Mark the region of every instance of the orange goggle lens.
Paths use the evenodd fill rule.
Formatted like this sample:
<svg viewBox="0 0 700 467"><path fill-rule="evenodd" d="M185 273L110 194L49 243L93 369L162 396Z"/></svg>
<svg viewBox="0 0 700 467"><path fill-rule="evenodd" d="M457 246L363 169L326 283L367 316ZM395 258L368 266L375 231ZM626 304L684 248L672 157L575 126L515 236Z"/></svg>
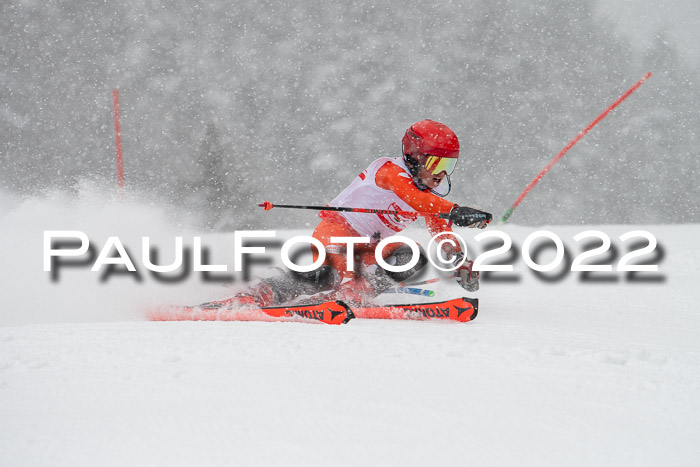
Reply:
<svg viewBox="0 0 700 467"><path fill-rule="evenodd" d="M458 159L456 158L452 158L428 155L425 165L426 170L430 173L436 175L444 171L449 175L452 174L456 166Z"/></svg>

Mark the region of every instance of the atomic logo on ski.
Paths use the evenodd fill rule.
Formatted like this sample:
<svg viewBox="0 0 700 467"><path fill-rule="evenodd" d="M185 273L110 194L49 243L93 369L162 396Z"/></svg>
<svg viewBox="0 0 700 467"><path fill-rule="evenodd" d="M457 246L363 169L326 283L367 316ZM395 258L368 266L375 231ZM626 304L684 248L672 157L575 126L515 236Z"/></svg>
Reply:
<svg viewBox="0 0 700 467"><path fill-rule="evenodd" d="M284 314L289 317L293 317L298 316L304 318L323 322L327 324L342 324L346 323L351 319L355 317L349 307L343 301L334 301L313 305L291 306L285 308ZM271 308L263 308L262 310L266 312L270 312Z"/></svg>
<svg viewBox="0 0 700 467"><path fill-rule="evenodd" d="M459 317L465 312L468 310L473 310L473 307L464 307L466 308L459 307L455 307L457 311L457 317Z"/></svg>
<svg viewBox="0 0 700 467"><path fill-rule="evenodd" d="M382 319L412 319L416 320L431 319L444 319L465 322L473 320L477 316L478 304L478 299L473 299L465 297L441 302L418 304L394 305L367 307L356 308L352 310L357 318Z"/></svg>
<svg viewBox="0 0 700 467"><path fill-rule="evenodd" d="M211 302L195 306L161 306L147 311L149 318L155 321L180 321L185 320L200 321L313 321L336 325L346 323L355 317L348 306L343 301L331 301L325 303L297 306L265 307L244 306L234 306L230 303L223 307L220 302Z"/></svg>
<svg viewBox="0 0 700 467"><path fill-rule="evenodd" d="M342 312L344 311L335 311L331 309L328 309L331 315L331 321L332 321L338 316L344 313Z"/></svg>

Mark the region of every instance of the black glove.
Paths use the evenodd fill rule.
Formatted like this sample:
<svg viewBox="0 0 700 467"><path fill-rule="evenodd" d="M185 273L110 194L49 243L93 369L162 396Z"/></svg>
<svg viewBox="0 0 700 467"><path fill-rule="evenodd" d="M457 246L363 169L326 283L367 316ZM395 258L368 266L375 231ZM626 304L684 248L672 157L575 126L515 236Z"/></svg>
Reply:
<svg viewBox="0 0 700 467"><path fill-rule="evenodd" d="M479 271L472 271L473 265L473 261L467 259L460 267L455 270L455 276L458 283L461 287L470 292L475 292L479 290ZM465 255L461 252L455 256L455 264L459 263Z"/></svg>
<svg viewBox="0 0 700 467"><path fill-rule="evenodd" d="M449 214L449 220L458 226L463 227L479 228L481 229L485 228L487 224L491 222L492 218L492 214L472 208L455 205Z"/></svg>

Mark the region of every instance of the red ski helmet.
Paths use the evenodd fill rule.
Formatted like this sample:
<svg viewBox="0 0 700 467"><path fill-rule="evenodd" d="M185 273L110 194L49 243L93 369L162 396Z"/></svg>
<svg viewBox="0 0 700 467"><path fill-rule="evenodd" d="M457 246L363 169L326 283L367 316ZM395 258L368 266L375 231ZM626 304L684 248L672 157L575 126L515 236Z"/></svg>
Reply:
<svg viewBox="0 0 700 467"><path fill-rule="evenodd" d="M412 125L406 132L402 140L403 154L427 169L432 174L438 174L444 170L450 176L456 165L459 155L459 142L457 136L447 125L431 120L423 120Z"/></svg>

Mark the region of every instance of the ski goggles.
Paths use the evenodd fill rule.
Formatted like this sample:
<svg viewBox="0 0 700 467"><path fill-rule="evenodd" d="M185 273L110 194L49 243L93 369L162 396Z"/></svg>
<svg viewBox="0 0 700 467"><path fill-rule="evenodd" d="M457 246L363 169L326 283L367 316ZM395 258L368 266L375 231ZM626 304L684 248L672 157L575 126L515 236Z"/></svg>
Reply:
<svg viewBox="0 0 700 467"><path fill-rule="evenodd" d="M458 159L454 158L435 156L427 154L423 156L427 157L424 165L427 171L431 174L435 175L439 174L443 171L445 171L447 175L451 175L455 169Z"/></svg>

